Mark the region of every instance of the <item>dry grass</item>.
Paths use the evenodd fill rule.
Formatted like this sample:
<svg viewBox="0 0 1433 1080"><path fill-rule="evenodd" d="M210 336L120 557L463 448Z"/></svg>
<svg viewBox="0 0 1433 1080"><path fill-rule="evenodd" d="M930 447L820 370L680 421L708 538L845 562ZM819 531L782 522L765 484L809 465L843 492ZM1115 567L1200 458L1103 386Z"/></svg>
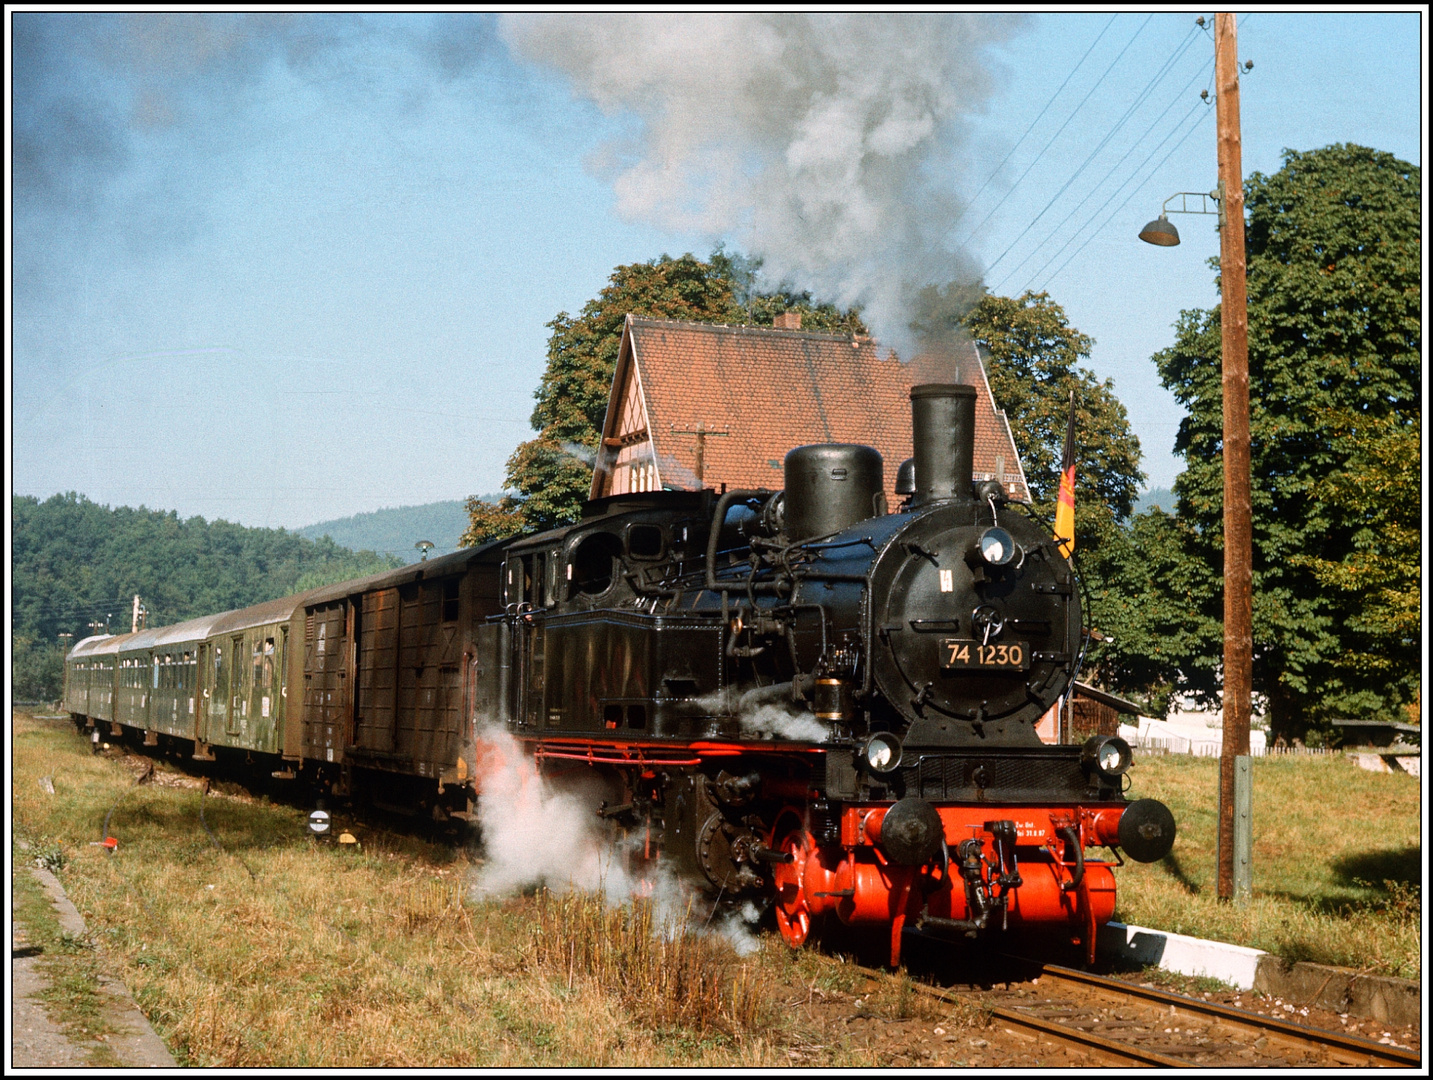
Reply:
<svg viewBox="0 0 1433 1080"><path fill-rule="evenodd" d="M1243 910L1216 900L1218 761L1214 759L1174 755L1137 759L1130 797L1157 797L1171 806L1180 831L1172 854L1153 866L1128 865L1119 873L1118 919L1159 929L1219 939L1263 949L1293 960L1310 960L1416 979L1421 974L1421 786L1415 777L1364 771L1342 756L1255 758L1253 786L1253 902Z"/></svg>
<svg viewBox="0 0 1433 1080"><path fill-rule="evenodd" d="M153 781L138 786L125 762L94 756L72 730L16 714L13 720L15 834L67 858L60 876L99 945L102 963L125 982L181 1064L203 1067L770 1067L790 1064L786 1047L821 1044L816 1063L839 1066L869 1063L845 1046L810 1036L780 999L794 975L840 965L830 958L798 955L768 937L757 955L741 959L717 936L656 933L649 903L610 909L596 898L539 896L473 903L469 892L477 857L463 849L344 822L363 842L357 847L313 844L299 809L235 795L203 794L162 766ZM97 845L106 815L119 846L111 856ZM220 849L200 824L201 808ZM53 794L37 782L51 775Z"/></svg>
<svg viewBox="0 0 1433 1080"><path fill-rule="evenodd" d="M753 977L754 965L741 963L732 946L718 935L701 933L693 923L693 906L681 906L667 918L658 903L643 897L621 905L608 904L601 895L574 892L557 897L545 891L538 895L532 947L535 961L572 993L579 981L593 985L621 1002L631 1014L655 1029L682 1028L702 1036L717 1032L740 1038L766 1028L766 1002Z"/></svg>
<svg viewBox="0 0 1433 1080"><path fill-rule="evenodd" d="M13 828L37 850L64 856L59 875L97 942L96 960L125 982L181 1064L205 1067L325 1067L684 1068L861 1067L883 1062L856 1044L844 1019L817 1029L808 1007L826 1000L842 1018L855 1009L897 1025L978 1024L981 1017L941 1013L898 975L871 989L839 960L810 951L793 952L769 933L755 955L738 957L720 937L656 932L658 911L648 904L609 908L596 897L546 895L474 902L469 886L478 857L460 848L343 821L363 842L357 847L315 845L306 835L303 810L229 792L204 797L188 779L164 768L141 786L125 762L93 756L71 727L13 715ZM1121 871L1121 915L1131 921L1243 941L1283 953L1417 972L1418 935L1385 886L1356 883L1394 877L1406 847L1418 847L1418 784L1317 759L1256 764L1256 801L1257 826L1256 906L1242 914L1212 902L1212 762L1171 759L1139 764L1136 791L1168 800L1181 822L1175 862ZM119 848L110 856L96 845L107 814Z"/></svg>

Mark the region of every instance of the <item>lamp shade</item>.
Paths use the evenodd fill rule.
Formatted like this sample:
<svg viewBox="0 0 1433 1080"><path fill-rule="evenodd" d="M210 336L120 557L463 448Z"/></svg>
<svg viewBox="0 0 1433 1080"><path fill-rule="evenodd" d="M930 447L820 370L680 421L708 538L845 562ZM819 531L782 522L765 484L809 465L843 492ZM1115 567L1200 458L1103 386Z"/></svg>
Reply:
<svg viewBox="0 0 1433 1080"><path fill-rule="evenodd" d="M1139 238L1149 243L1160 246L1176 246L1181 242L1176 229L1162 212L1159 218L1148 223L1139 233Z"/></svg>

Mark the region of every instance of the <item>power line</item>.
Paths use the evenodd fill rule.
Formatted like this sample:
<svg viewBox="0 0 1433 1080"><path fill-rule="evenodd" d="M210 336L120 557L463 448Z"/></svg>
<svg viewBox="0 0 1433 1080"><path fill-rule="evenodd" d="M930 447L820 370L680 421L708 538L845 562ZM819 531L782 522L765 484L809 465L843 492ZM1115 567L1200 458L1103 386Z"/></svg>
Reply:
<svg viewBox="0 0 1433 1080"><path fill-rule="evenodd" d="M1181 129L1190 114L1197 109L1199 103L1195 103L1187 113L1179 119L1168 134L1156 144L1143 161L1133 169L1131 173L1074 232L1069 239L1034 272L1026 285L1025 290L1072 244L1089 225L1129 183L1133 181L1140 171L1168 140ZM1066 217L1066 221L1097 192L1103 184L1123 163L1137 147L1142 145L1154 129L1183 97L1204 72L1201 67L1177 93L1166 107L1134 142L1112 169Z"/></svg>
<svg viewBox="0 0 1433 1080"><path fill-rule="evenodd" d="M1151 79L1116 123L1050 201L1053 205L1145 102L1193 44L1195 34L1193 29ZM993 291L997 291L1027 262L1046 246L1067 222L1088 202L1123 163L1140 143L1178 101L1188 87L1187 86L1172 98L1171 102L1121 157L1090 189L1088 193L1070 210L1020 262L1010 269ZM1196 71L1191 83L1199 78L1200 71Z"/></svg>
<svg viewBox="0 0 1433 1080"><path fill-rule="evenodd" d="M1101 144L1091 153L1073 174L1060 188L1058 192L1055 193L1050 200L1040 212L1035 214L1035 219L1027 225L1020 231L1020 235L1016 237L1004 251L1000 253L1000 258L997 258L995 262L992 262L989 269L995 269L1000 263L1005 256L1010 254L1018 243L1025 238L1026 233L1030 231L1030 229L1035 228L1035 223L1045 216L1046 211L1048 211L1063 194L1081 173L1085 170L1085 166L1089 164L1095 157L1095 153L1098 153L1109 140L1115 131L1121 127L1129 115L1129 110L1126 110L1125 114L1118 123L1116 123L1115 127L1108 136L1105 136L1105 139L1101 140ZM1133 44L1135 39L1132 36L1128 44L1126 44L1125 49L1129 49L1129 44ZM1119 56L1123 56L1123 49L1120 55L1115 57L1116 63L1119 60ZM1152 14L1145 20L1145 24L1148 24L1149 19L1152 19ZM1143 23L1139 29L1144 30L1144 25ZM1135 37L1139 36L1138 30L1136 30ZM1110 67L1114 67L1112 63Z"/></svg>
<svg viewBox="0 0 1433 1080"><path fill-rule="evenodd" d="M1010 193L1019 187L1023 179L1030 175L1030 169L1033 169L1045 154L1055 140L1060 138L1060 134L1069 126L1070 121L1079 115L1079 110L1085 108L1085 102L1088 102L1089 98L1098 89L1113 70L1115 70L1115 65L1128 50L1130 46L1135 43L1135 37L1139 37L1139 33L1149 24L1149 20L1154 19L1154 14L1149 14L1145 19L1144 23L1139 24L1139 28L1131 37L1115 58L1109 63L1109 67L1106 67L1105 72L1095 80L1095 85L1089 88L1089 92L1080 99L1079 105L1076 105L1070 115L1065 117L1065 122L1060 125L1058 130L1049 139L1036 155L1034 160L1025 167L1025 172L1020 173L1020 178L1010 186ZM982 229L986 223L999 208L1005 204L1005 198L1001 201L996 203L995 209L988 213L981 222L972 229L972 231L966 233L966 237L959 243L960 248L970 244L970 238ZM1006 198L1009 198L1009 192L1006 192ZM1022 231L1019 236L1026 235ZM1039 221L1039 216L1036 216L1036 221ZM1026 231L1029 231L1029 226L1026 226ZM995 263L1000 261L1000 259L996 259ZM1004 254L999 258L1005 258ZM1030 222L1031 225L1036 222ZM994 263L989 265L995 266ZM1018 242L1020 238L1016 238ZM1008 248L1005 252L1009 252Z"/></svg>
<svg viewBox="0 0 1433 1080"><path fill-rule="evenodd" d="M968 211L976 203L983 192L1005 166L1018 148L1022 144L1078 71L1118 16L1117 11L1110 18L1059 87L1051 96L1039 113L1012 147L1005 157L986 179L981 186L951 223L941 240L947 240ZM998 209L1015 189L1013 185L1001 199L991 213Z"/></svg>
<svg viewBox="0 0 1433 1080"><path fill-rule="evenodd" d="M1169 158L1204 122L1212 114L1206 111L1189 129L1181 139L1177 142L1144 179L1086 240L1076 251L1072 253L1046 281L1045 286L1049 285L1095 236L1099 234L1120 212L1133 196L1143 189ZM1198 103L1181 120L1181 125L1194 110L1198 108ZM1157 146L1150 156L1158 150Z"/></svg>

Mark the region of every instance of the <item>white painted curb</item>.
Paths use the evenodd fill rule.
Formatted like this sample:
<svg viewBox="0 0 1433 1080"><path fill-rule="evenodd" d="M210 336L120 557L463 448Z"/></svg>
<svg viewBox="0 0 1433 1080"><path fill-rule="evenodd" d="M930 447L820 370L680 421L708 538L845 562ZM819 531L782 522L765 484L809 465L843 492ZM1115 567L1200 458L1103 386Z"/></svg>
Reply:
<svg viewBox="0 0 1433 1080"><path fill-rule="evenodd" d="M1113 922L1100 927L1097 939L1097 950L1101 956L1160 968L1180 975L1213 977L1243 990L1253 989L1260 958L1267 954L1262 950Z"/></svg>

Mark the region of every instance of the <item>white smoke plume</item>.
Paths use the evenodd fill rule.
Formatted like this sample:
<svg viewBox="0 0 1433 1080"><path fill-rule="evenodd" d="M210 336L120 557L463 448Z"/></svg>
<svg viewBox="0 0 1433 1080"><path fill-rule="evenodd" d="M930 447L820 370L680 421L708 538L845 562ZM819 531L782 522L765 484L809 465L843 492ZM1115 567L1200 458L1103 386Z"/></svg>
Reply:
<svg viewBox="0 0 1433 1080"><path fill-rule="evenodd" d="M696 699L695 704L700 708L715 715L734 715L744 733L759 738L778 738L798 741L825 742L831 733L811 712L798 709L779 697L774 701L771 694L760 689L740 696L718 692Z"/></svg>
<svg viewBox="0 0 1433 1080"><path fill-rule="evenodd" d="M591 448L575 442L567 441L561 441L559 445L563 453L584 465L590 468L595 464L596 452Z"/></svg>
<svg viewBox="0 0 1433 1080"><path fill-rule="evenodd" d="M744 731L760 736L766 735L789 740L821 742L829 738L829 730L810 713L795 712L781 705L767 703L739 714L738 719Z"/></svg>
<svg viewBox="0 0 1433 1080"><path fill-rule="evenodd" d="M626 144L606 146L591 166L612 178L620 214L658 226L733 239L764 261L765 274L841 306L860 305L877 337L907 359L912 355L911 306L922 287L980 277L969 258L946 246L961 205L948 179L961 171L965 118L982 109L994 86L986 50L1017 30L1020 16L965 13L632 13L507 15L499 32L517 54L565 73L578 93L609 113L635 113L641 128Z"/></svg>
<svg viewBox="0 0 1433 1080"><path fill-rule="evenodd" d="M529 753L499 725L490 725L480 733L480 790L478 806L485 860L473 879L473 892L480 897L501 896L540 886L560 894L572 889L601 894L609 905L619 906L639 897L652 902L655 932L668 937L681 933L712 933L724 938L740 956L750 955L762 947L754 931L762 910L749 900L738 909L718 910L710 898L698 895L661 862L635 876L627 871L624 849L612 842L596 813L602 799L614 796L590 770L579 767L558 784L541 775Z"/></svg>
<svg viewBox="0 0 1433 1080"><path fill-rule="evenodd" d="M590 770L574 772L571 782L557 788L541 775L526 750L502 728L492 725L481 734L481 788L477 808L486 858L474 881L478 893L501 894L543 885L558 893L571 888L605 892L616 901L626 897L632 889L618 853L608 842L596 811L606 793Z"/></svg>

